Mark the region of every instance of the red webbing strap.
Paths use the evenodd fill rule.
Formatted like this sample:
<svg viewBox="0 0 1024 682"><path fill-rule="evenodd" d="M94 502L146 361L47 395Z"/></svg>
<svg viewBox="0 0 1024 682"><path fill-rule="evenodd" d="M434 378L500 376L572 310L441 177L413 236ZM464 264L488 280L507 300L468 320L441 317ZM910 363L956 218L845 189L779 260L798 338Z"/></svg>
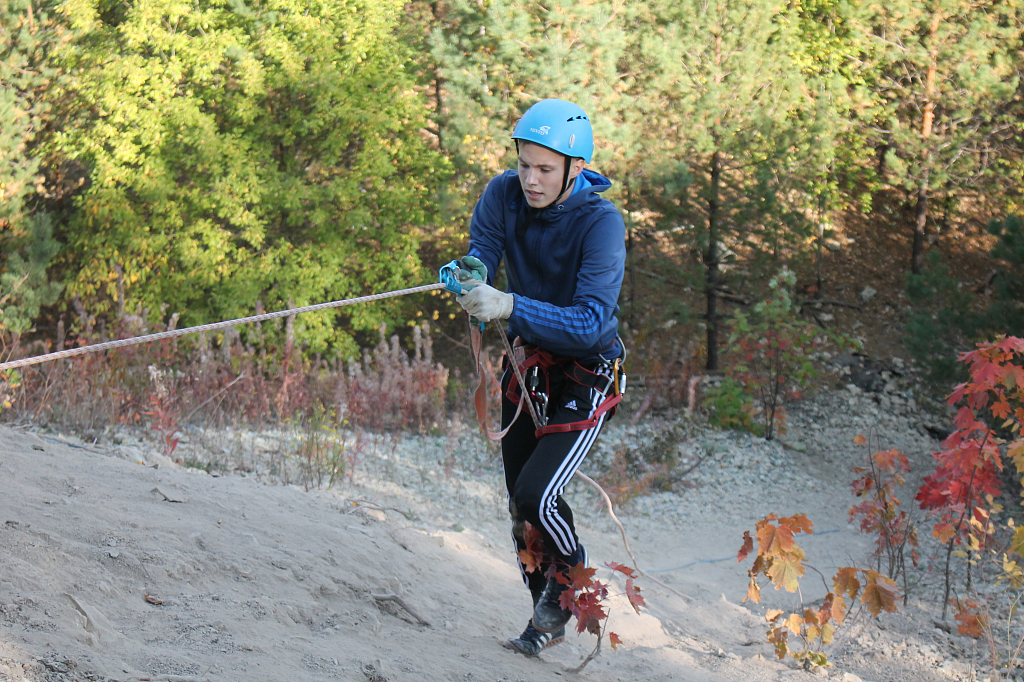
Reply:
<svg viewBox="0 0 1024 682"><path fill-rule="evenodd" d="M544 370L561 363L553 354L548 351L532 346L529 350L523 349L528 353L522 363L518 365L519 372L513 374L506 392L506 396L514 403L520 403L520 395L516 393L515 389L519 386L518 373L524 372L532 367L537 366Z"/></svg>
<svg viewBox="0 0 1024 682"><path fill-rule="evenodd" d="M482 432L491 440L500 441L520 416L522 409L522 403L518 404L515 416L506 428L498 432L491 432L487 426L487 398L489 386L489 374L480 361L480 357L482 346L482 334L477 325L470 324L470 333L471 347L479 378L479 382L475 391L474 400L479 424Z"/></svg>
<svg viewBox="0 0 1024 682"><path fill-rule="evenodd" d="M548 425L536 430L535 435L538 439L547 434L552 433L561 433L586 430L597 426L600 417L607 412L615 407L622 400L622 395L619 394L605 400L595 411L589 419L564 424Z"/></svg>

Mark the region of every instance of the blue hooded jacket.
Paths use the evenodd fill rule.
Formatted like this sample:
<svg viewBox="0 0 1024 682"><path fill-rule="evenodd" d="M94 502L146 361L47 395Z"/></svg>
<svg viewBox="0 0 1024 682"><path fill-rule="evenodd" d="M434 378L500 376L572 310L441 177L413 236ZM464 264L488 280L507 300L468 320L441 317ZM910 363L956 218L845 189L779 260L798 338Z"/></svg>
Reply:
<svg viewBox="0 0 1024 682"><path fill-rule="evenodd" d="M616 340L618 299L624 273L625 255L625 229L622 217L613 204L598 195L611 187L611 182L599 173L584 169L583 173L590 184L577 191L560 204L541 210L518 237L516 228L528 206L516 171L510 170L492 179L475 207L471 223L469 255L479 258L487 267L489 285L504 258L509 292L515 296L514 310L509 320L509 333L556 354L581 358L600 354L607 359L621 357L623 352Z"/></svg>

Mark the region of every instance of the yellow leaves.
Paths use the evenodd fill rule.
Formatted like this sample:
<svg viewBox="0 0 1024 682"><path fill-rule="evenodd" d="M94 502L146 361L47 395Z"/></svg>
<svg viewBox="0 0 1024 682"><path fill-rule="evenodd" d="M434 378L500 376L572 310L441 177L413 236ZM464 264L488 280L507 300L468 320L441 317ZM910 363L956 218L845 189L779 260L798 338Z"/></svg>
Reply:
<svg viewBox="0 0 1024 682"><path fill-rule="evenodd" d="M1019 473L1020 472L1024 471L1024 438L1020 438L1009 445L1007 451L1007 455L1014 463Z"/></svg>
<svg viewBox="0 0 1024 682"><path fill-rule="evenodd" d="M1016 528L1009 548L1010 552L1017 554L1019 556L1024 556L1024 526Z"/></svg>
<svg viewBox="0 0 1024 682"><path fill-rule="evenodd" d="M829 612L830 617L828 620L834 621L837 626L842 625L845 619L847 605L844 597L840 594L832 595L832 603Z"/></svg>
<svg viewBox="0 0 1024 682"><path fill-rule="evenodd" d="M789 592L795 592L799 586L799 578L804 575L806 569L803 565L804 553L801 548L794 546L794 550L773 560L772 564L766 572L776 589L784 588Z"/></svg>
<svg viewBox="0 0 1024 682"><path fill-rule="evenodd" d="M784 621L783 625L791 632L795 635L800 635L802 627L805 622L803 618L795 613L791 613L789 618Z"/></svg>
<svg viewBox="0 0 1024 682"><path fill-rule="evenodd" d="M860 434L858 434L854 439L854 443L859 446L866 446L868 442L866 437Z"/></svg>
<svg viewBox="0 0 1024 682"><path fill-rule="evenodd" d="M744 598L741 603L747 601L748 599L756 603L760 603L760 588L756 580L756 576L752 574L749 579L747 595Z"/></svg>
<svg viewBox="0 0 1024 682"><path fill-rule="evenodd" d="M860 582L857 577L858 569L851 567L845 567L838 570L833 580L834 593L837 599L842 598L842 595L846 594L853 598L855 598L860 589Z"/></svg>
<svg viewBox="0 0 1024 682"><path fill-rule="evenodd" d="M820 640L823 644L827 645L832 643L834 639L835 625L830 622L823 625L824 626L812 625L808 626L807 633L808 639L812 641L816 640Z"/></svg>
<svg viewBox="0 0 1024 682"><path fill-rule="evenodd" d="M874 615L896 610L897 584L886 576L872 570L864 570L853 567L842 567L833 576L833 591L827 594L820 607L786 615L781 609L768 609L764 618L770 626L766 633L767 641L773 645L779 658L789 655L806 665L829 666L826 655L817 649L833 642L836 629L844 623L849 605L859 598L866 609ZM766 576L778 590L796 591L805 572L805 551L792 539L796 532L812 532L812 523L803 514L782 518L771 515L755 524L759 550L749 573L748 593L744 600L760 601L759 576ZM737 558L741 561L753 551L753 538L749 532L744 532L744 543ZM802 651L790 645L790 635L800 638L803 644Z"/></svg>
<svg viewBox="0 0 1024 682"><path fill-rule="evenodd" d="M787 629L780 627L773 627L768 632L767 641L774 646L779 660L783 659L789 651L787 642L789 634Z"/></svg>
<svg viewBox="0 0 1024 682"><path fill-rule="evenodd" d="M791 551L795 545L792 530L789 526L783 525L777 527L771 524L765 524L757 533L760 554L778 554Z"/></svg>

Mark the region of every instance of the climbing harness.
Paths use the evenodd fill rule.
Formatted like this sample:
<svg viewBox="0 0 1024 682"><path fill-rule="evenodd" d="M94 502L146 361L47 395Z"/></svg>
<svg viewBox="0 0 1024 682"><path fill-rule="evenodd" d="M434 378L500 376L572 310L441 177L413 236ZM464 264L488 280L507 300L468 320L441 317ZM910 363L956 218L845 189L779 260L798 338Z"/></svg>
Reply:
<svg viewBox="0 0 1024 682"><path fill-rule="evenodd" d="M536 346L526 344L517 346L522 352L508 356L510 364L519 370L511 380L505 395L513 403L537 404L540 418L535 421L535 436L539 438L550 433L562 433L589 429L596 426L603 415L613 416L617 406L622 400L625 378L620 360L609 363L604 361L598 369L604 368L608 374L583 366L576 358L558 356ZM606 397L588 419L562 424L548 424L547 410L551 397L551 374L555 371L560 372L567 382L597 391ZM521 377L525 370L527 379L524 383Z"/></svg>
<svg viewBox="0 0 1024 682"><path fill-rule="evenodd" d="M475 324L470 319L471 348L479 379L474 398L478 419L482 432L493 440L501 440L521 415L524 404L534 423L537 439L547 434L586 430L597 425L603 415L613 416L617 405L621 402L626 382L622 359L603 362L609 373L603 374L586 368L574 358L558 356L533 345L522 343L511 344L501 322L495 321L499 335L503 343L508 364L513 369L513 376L505 395L517 406L516 413L505 429L494 433L487 427L487 401L489 373L481 361L483 323ZM602 393L606 398L588 419L564 424L549 425L547 413L551 391L549 371L562 371L567 380ZM458 294L463 292L459 275L464 269L460 261L454 260L441 268L440 275L448 290ZM625 351L621 338L617 337L619 343ZM516 392L517 387L522 387L520 392Z"/></svg>

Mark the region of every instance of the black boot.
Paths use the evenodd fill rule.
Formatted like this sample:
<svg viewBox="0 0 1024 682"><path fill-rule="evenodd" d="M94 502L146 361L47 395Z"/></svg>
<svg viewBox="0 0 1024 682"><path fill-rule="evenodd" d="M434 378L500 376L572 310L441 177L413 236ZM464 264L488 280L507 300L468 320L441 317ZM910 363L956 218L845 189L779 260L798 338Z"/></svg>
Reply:
<svg viewBox="0 0 1024 682"><path fill-rule="evenodd" d="M542 633L554 633L565 626L572 617L572 611L568 609L563 609L560 603L560 598L569 585L559 582L557 575L548 578L545 588L536 603L532 620L532 626ZM578 545L573 555L556 563L556 570L560 570L563 576L568 569L586 561L586 555L582 545Z"/></svg>
<svg viewBox="0 0 1024 682"><path fill-rule="evenodd" d="M504 647L531 657L537 656L541 651L564 641L565 630L564 626L552 633L542 633L535 628L531 620L521 635L503 643Z"/></svg>

